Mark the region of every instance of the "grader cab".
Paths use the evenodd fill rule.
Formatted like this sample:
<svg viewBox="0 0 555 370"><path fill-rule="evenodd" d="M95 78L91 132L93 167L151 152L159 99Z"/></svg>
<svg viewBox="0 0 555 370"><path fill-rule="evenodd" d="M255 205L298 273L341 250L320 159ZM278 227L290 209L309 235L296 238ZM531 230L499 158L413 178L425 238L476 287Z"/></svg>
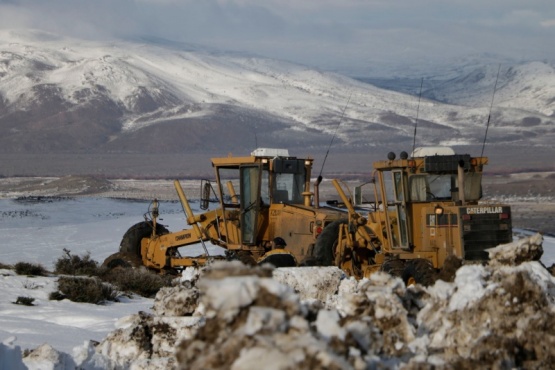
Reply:
<svg viewBox="0 0 555 370"><path fill-rule="evenodd" d="M431 283L450 257L462 261L484 261L488 259L487 249L512 241L511 211L509 206L495 203L482 203L482 170L489 160L485 157L472 157L467 154L461 155L446 147L417 148L410 158L405 151L398 158L391 152L387 160L374 162L374 202L366 217L355 210L338 181L332 181L348 210L348 219L335 222L326 228L315 245L314 254L321 264L338 266L349 274L360 278L369 276L374 271L383 270L402 277L407 282Z"/></svg>
<svg viewBox="0 0 555 370"><path fill-rule="evenodd" d="M186 215L189 228L175 232L170 232L158 222L158 203L154 203L148 219L133 226L127 231L122 240L119 253L108 258L104 264L116 264L124 262L134 265L142 265L158 271L178 271L184 267L202 265L211 258L204 243L209 242L224 248L233 256L248 264L256 264L271 248L271 241L277 237L283 238L287 246L286 251L300 261L311 255L315 241L326 225L345 216L344 212L328 207L318 207L318 198L312 190L310 181L313 160L309 158L299 158L290 156L287 150L263 148L253 151L250 156L213 158L212 165L215 171L215 182L203 181L201 187L201 208L206 212L195 215L178 180L173 182ZM193 245L197 250L199 244L203 246L204 254L189 257L188 250ZM210 200L220 203L217 208L208 211Z"/></svg>

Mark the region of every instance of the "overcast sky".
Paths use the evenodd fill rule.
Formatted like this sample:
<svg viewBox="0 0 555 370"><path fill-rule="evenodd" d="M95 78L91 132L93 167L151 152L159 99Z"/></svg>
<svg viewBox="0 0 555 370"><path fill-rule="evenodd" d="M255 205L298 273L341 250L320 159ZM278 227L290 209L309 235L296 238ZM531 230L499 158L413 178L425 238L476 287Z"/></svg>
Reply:
<svg viewBox="0 0 555 370"><path fill-rule="evenodd" d="M555 0L280 0L0 0L0 28L31 27L72 36L94 39L151 36L204 45L226 50L244 51L359 76L375 75L383 67L444 62L454 58L488 54L491 61L505 58L515 60L555 60Z"/></svg>

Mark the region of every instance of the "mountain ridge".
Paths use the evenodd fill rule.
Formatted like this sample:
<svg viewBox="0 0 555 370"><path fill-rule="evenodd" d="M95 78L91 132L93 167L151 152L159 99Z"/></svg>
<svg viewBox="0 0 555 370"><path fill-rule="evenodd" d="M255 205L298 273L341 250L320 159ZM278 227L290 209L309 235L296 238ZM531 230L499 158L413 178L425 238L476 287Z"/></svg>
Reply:
<svg viewBox="0 0 555 370"><path fill-rule="evenodd" d="M443 83L427 95L451 104L384 89L338 74L321 71L297 64L237 53L226 53L178 44L165 45L117 40L106 42L76 40L36 31L0 31L0 128L4 134L0 139L0 153L65 153L80 152L103 153L203 153L209 151L250 151L255 146L286 147L300 150L311 149L321 153L331 142L342 151L362 151L381 146L411 147L416 124L418 145L474 145L483 141L489 109L488 88L492 86L491 67L481 75L479 70ZM554 121L555 89L550 88L553 67L549 64L536 62L514 67L506 72L507 76L517 76L501 86L492 110L487 142L493 145L508 146L551 147L555 134ZM468 90L473 99L460 95ZM527 92L525 98L520 99L519 91ZM457 82L458 89L448 88Z"/></svg>

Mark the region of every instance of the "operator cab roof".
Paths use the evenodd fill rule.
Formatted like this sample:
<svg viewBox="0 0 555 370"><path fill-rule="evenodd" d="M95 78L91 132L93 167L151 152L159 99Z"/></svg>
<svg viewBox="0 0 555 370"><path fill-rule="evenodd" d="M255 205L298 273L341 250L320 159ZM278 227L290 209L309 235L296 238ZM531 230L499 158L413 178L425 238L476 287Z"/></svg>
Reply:
<svg viewBox="0 0 555 370"><path fill-rule="evenodd" d="M417 148L413 151L412 156L414 158L418 157L437 156L441 156L454 155L455 151L450 147L442 146L432 146L430 147L423 147Z"/></svg>
<svg viewBox="0 0 555 370"><path fill-rule="evenodd" d="M235 157L230 154L228 157L220 157L211 159L213 166L224 167L235 167L237 166L267 161L271 159L278 158L294 159L297 157L290 157L287 149L263 148L258 148L251 152L250 156L246 157Z"/></svg>
<svg viewBox="0 0 555 370"><path fill-rule="evenodd" d="M279 157L289 157L289 154L288 149L265 148L264 148L258 148L251 152L251 156L260 157L266 157L270 158Z"/></svg>

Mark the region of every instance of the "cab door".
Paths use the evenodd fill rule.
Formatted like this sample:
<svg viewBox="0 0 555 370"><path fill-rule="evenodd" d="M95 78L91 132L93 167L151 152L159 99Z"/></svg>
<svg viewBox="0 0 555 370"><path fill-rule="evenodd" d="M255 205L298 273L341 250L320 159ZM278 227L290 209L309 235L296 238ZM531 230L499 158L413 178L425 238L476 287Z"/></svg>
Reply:
<svg viewBox="0 0 555 370"><path fill-rule="evenodd" d="M241 236L242 244L247 245L252 245L256 244L256 233L258 222L258 217L260 209L260 179L261 169L259 165L250 165L240 167L240 192L241 216L240 220L241 224Z"/></svg>
<svg viewBox="0 0 555 370"><path fill-rule="evenodd" d="M410 250L410 234L409 223L407 217L408 209L407 211L406 190L406 183L404 173L400 170L394 170L392 173L393 177L394 191L394 199L395 210L397 217L397 227L396 234L398 235L398 239L394 239L394 248L398 248Z"/></svg>

